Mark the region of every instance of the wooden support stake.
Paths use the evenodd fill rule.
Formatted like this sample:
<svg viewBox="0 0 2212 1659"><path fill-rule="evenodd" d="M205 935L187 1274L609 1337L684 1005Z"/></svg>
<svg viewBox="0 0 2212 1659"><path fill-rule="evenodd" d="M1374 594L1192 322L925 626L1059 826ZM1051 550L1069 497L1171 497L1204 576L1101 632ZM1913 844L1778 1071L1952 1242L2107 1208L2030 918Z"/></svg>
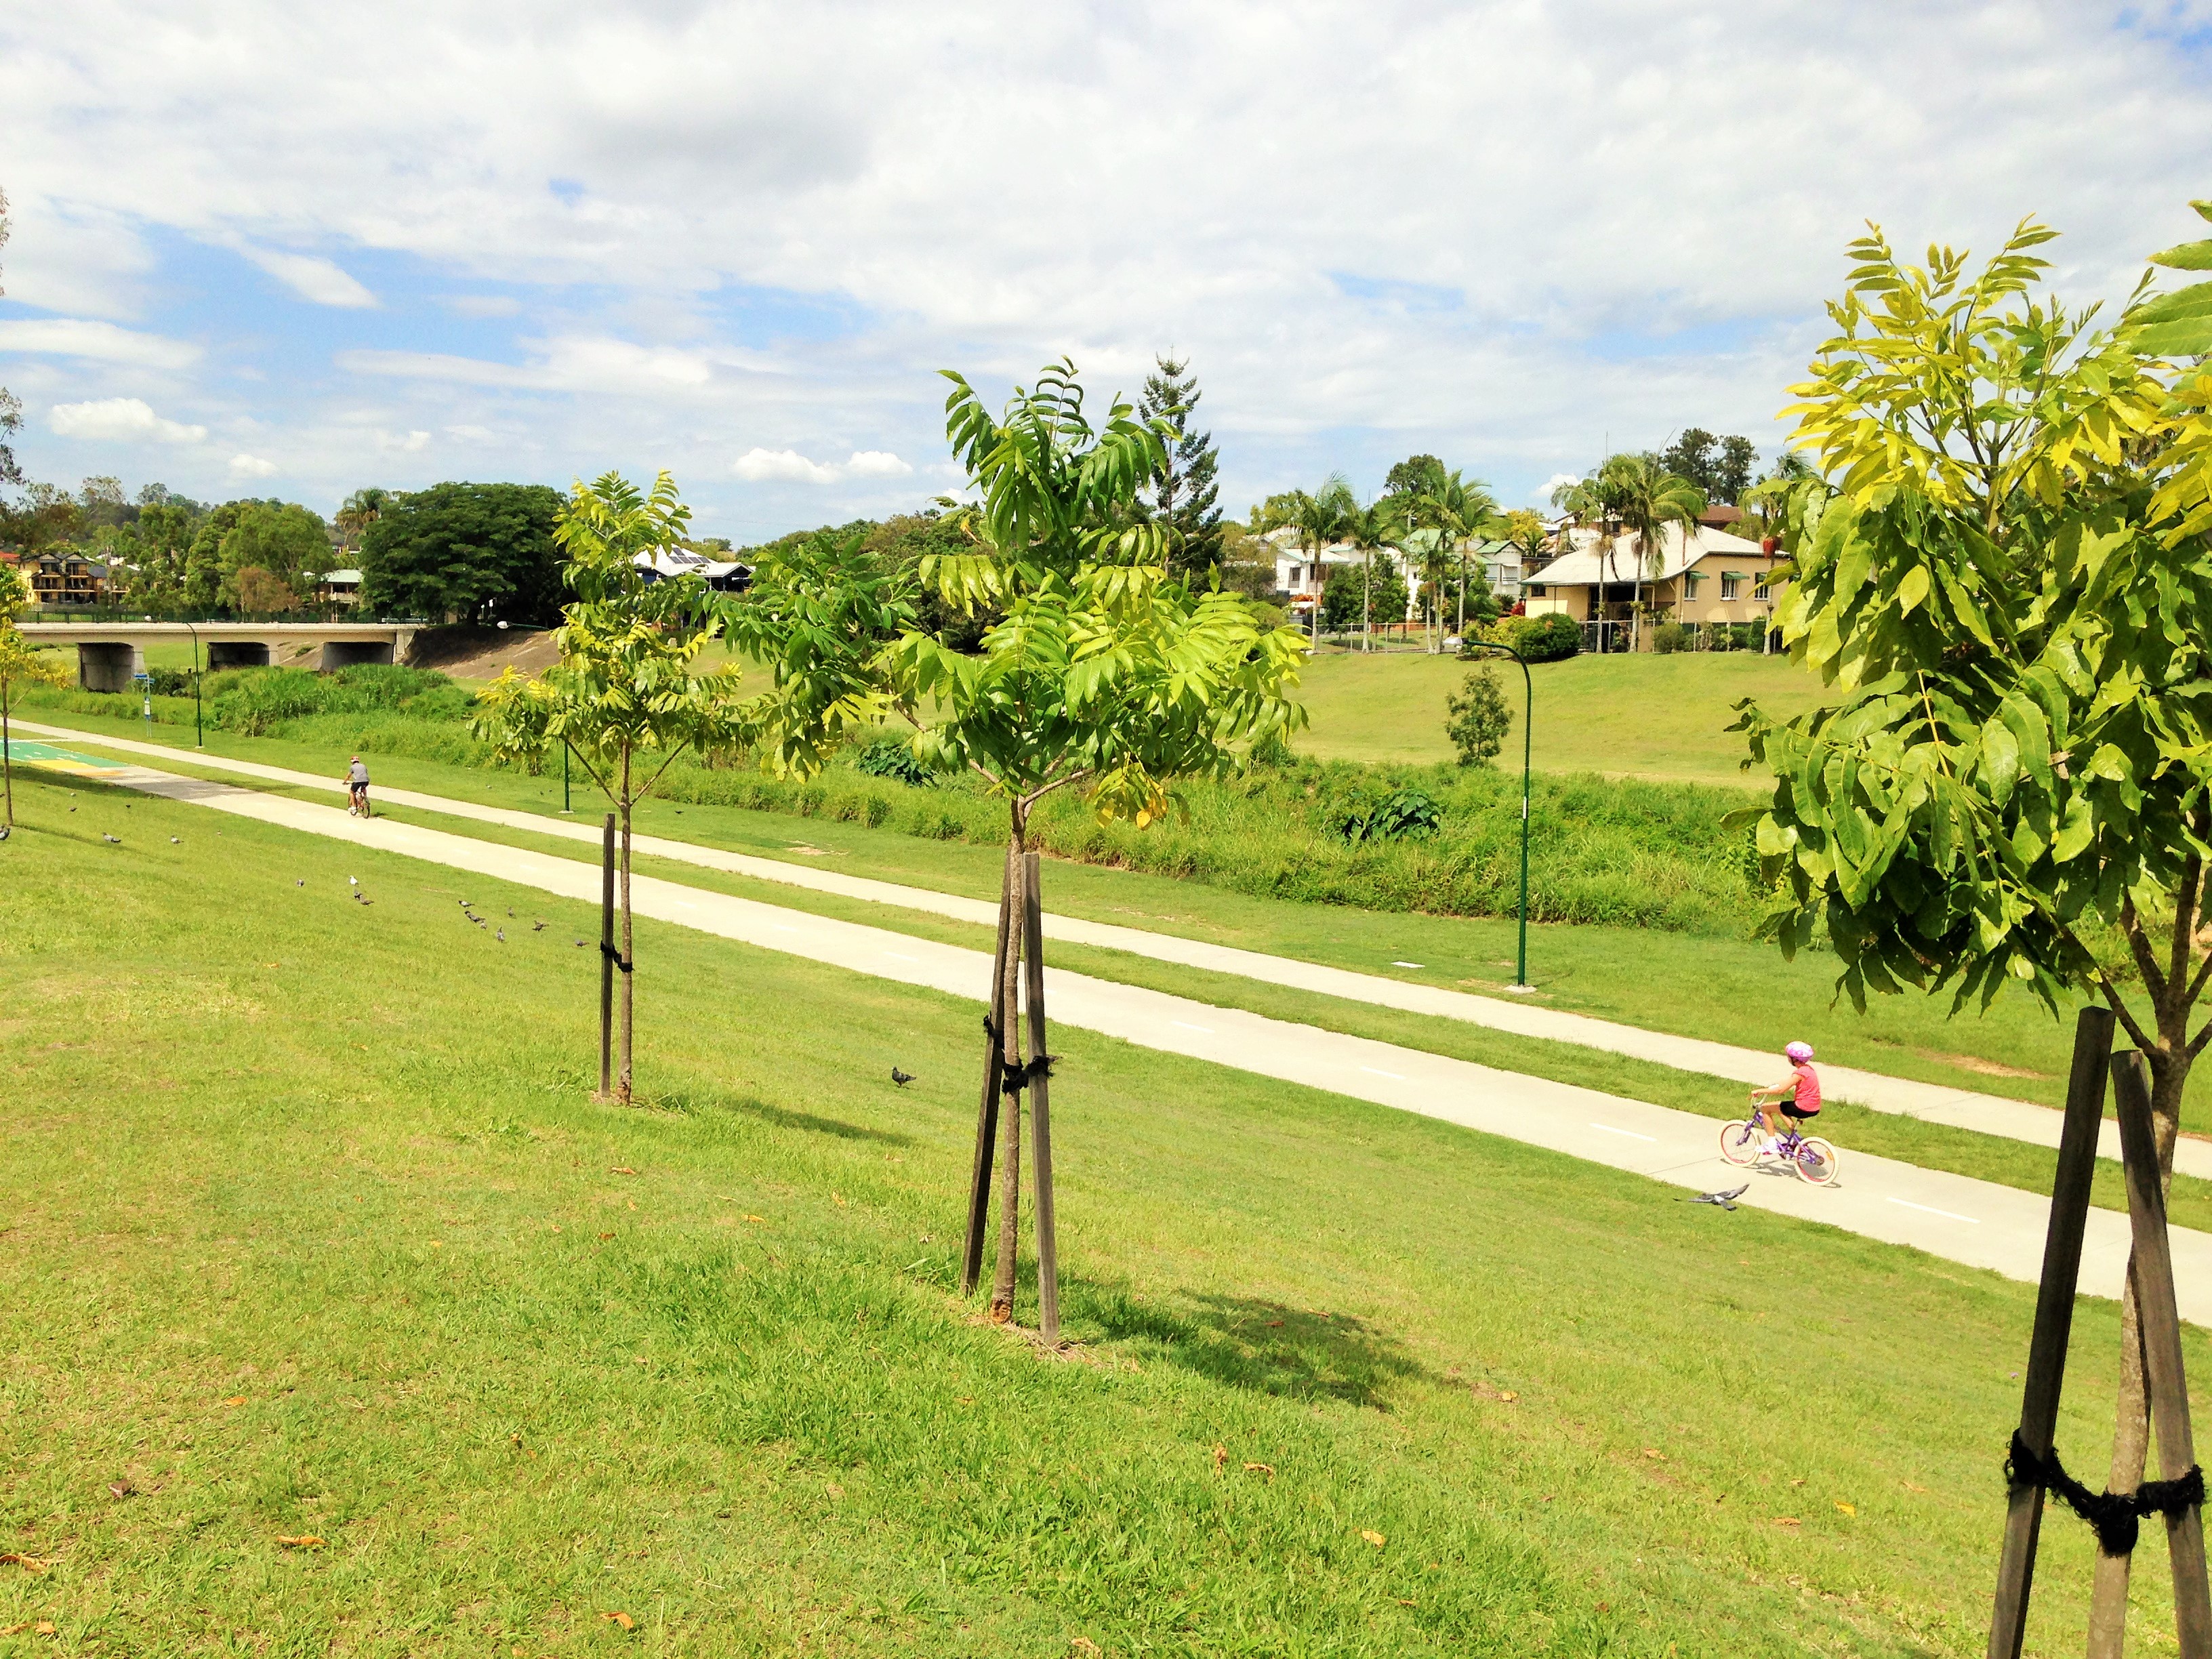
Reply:
<svg viewBox="0 0 2212 1659"><path fill-rule="evenodd" d="M986 1032L983 1070L960 1291L963 1297L972 1296L979 1281L988 1218L1000 1101L1000 1048L994 1032L1003 1030L1007 1012L1002 1003L1014 895L1013 868L1011 854L1002 877L1002 888L988 1009L991 1029Z"/></svg>
<svg viewBox="0 0 2212 1659"><path fill-rule="evenodd" d="M1060 1318L1048 1091L1048 1082L1041 1066L1034 1070L1029 1086L1036 1215L1041 1338L1056 1346L1060 1340ZM1037 1063L1048 1054L1042 958L1040 854L1030 852L1023 860L1024 945L1028 1012L1028 1060Z"/></svg>
<svg viewBox="0 0 2212 1659"><path fill-rule="evenodd" d="M603 865L600 1020L600 1046L599 1099L611 1098L612 1085L612 1058L617 819L611 811L605 816L603 834Z"/></svg>
<svg viewBox="0 0 2212 1659"><path fill-rule="evenodd" d="M2164 1200L2161 1189L2148 1091L2142 1055L2130 1052L2114 1056L2111 1065L2121 1138L2133 1243L2133 1268L2146 1365L2146 1381L2163 1479L2179 1479L2196 1463ZM2181 1659L2212 1659L2212 1589L2209 1588L2200 1506L2194 1506L2166 1520L2178 1641Z"/></svg>
<svg viewBox="0 0 2212 1659"><path fill-rule="evenodd" d="M2107 1080L2115 1017L2108 1008L2089 1006L2079 1015L2020 1423L2021 1437L2039 1458L2051 1451L2061 1395ZM1987 1655L1990 1659L2020 1659L2045 1499L2042 1488L2022 1486L2011 1492Z"/></svg>

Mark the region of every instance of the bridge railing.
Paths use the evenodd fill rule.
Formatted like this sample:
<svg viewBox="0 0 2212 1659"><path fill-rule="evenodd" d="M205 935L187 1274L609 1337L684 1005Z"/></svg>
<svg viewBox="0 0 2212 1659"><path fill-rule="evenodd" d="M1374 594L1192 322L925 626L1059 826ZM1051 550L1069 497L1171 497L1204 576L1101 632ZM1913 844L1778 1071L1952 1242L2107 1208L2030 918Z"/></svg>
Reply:
<svg viewBox="0 0 2212 1659"><path fill-rule="evenodd" d="M16 622L103 625L165 623L231 626L257 626L287 623L309 625L347 624L424 627L434 625L422 617L363 611L360 607L342 605L300 607L290 611L263 613L216 611L173 612L149 611L142 608L74 606L27 607L15 614Z"/></svg>

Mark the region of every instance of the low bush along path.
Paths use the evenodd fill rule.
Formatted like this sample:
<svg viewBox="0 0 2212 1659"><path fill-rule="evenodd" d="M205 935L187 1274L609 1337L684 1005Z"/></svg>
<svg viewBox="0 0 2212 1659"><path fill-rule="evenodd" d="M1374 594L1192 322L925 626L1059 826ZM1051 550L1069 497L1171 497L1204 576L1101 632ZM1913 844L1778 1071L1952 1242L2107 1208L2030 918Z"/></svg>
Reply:
<svg viewBox="0 0 2212 1659"><path fill-rule="evenodd" d="M1751 1207L1729 1215L1641 1177L1334 1094L1061 1027L1058 1188L1067 1355L983 1326L951 1290L975 1110L975 1002L647 919L640 923L641 1108L592 1104L595 906L389 851L43 772L17 778L18 832L0 847L0 1053L9 1108L0 1117L1 1651L414 1655L841 1653L991 1659L1048 1654L1438 1656L1922 1655L1979 1651L2034 1291L1996 1276ZM2118 1313L2082 1303L2057 1444L2076 1467L2098 1463L2111 1434ZM2038 1640L2079 1651L2094 1542L2067 1517L2045 1524ZM459 897L525 925L504 943L459 918ZM2171 1628L2159 1572L2142 1572L2136 1616ZM2203 1334L2188 1329L2191 1374L2212 1375Z"/></svg>
<svg viewBox="0 0 2212 1659"><path fill-rule="evenodd" d="M1048 1003L1054 1023L1449 1121L1699 1191L1738 1187L1745 1176L1718 1159L1713 1121L1648 1103L1054 969L1048 973ZM2032 1282L2039 1276L2047 1201L2038 1194L1862 1153L1849 1153L1840 1184L1819 1190L1774 1172L1753 1176L1741 1200ZM960 995L975 994L988 979L988 956L950 945L644 876L632 885L637 914L866 975ZM592 866L392 819L358 820L332 807L138 767L118 767L107 779L114 785L588 901L598 895L599 875ZM2124 1274L2130 1238L2124 1215L2093 1210L2081 1284L2090 1293L2117 1297ZM2212 1236L2178 1228L2173 1235L2185 1318L2212 1323Z"/></svg>

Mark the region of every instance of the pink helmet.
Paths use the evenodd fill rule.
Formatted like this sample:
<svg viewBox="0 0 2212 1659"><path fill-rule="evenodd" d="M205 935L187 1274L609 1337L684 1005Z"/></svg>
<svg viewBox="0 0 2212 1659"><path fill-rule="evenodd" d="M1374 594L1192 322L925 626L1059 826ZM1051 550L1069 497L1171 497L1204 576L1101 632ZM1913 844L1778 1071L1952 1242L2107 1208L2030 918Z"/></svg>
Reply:
<svg viewBox="0 0 2212 1659"><path fill-rule="evenodd" d="M1805 1063L1813 1060L1814 1052L1810 1045L1801 1041L1789 1042L1784 1050L1785 1056L1794 1063Z"/></svg>

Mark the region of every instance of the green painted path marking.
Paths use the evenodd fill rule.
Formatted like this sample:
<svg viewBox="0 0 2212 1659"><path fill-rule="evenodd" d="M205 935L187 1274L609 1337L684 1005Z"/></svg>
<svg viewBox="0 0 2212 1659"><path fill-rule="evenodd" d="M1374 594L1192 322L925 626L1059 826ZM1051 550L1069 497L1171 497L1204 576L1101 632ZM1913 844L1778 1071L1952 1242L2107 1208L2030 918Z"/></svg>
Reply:
<svg viewBox="0 0 2212 1659"><path fill-rule="evenodd" d="M9 757L15 764L33 764L44 769L86 777L126 769L120 763L77 753L45 742L15 739L8 744Z"/></svg>

